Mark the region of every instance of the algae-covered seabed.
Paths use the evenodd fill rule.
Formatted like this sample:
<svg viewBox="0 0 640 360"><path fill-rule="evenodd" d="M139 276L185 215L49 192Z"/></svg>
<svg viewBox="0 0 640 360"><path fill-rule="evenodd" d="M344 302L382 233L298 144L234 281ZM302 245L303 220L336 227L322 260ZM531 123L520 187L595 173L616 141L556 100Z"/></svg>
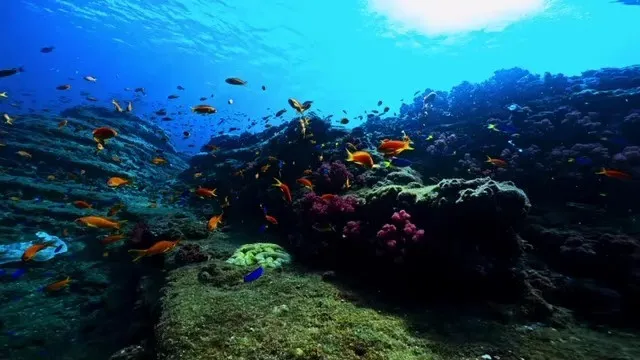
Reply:
<svg viewBox="0 0 640 360"><path fill-rule="evenodd" d="M243 284L241 278L247 271L217 260L179 268L170 272L162 303L162 315L156 329L159 359L171 360L212 359L274 360L289 359L389 359L476 359L487 353L495 359L541 360L546 359L640 359L640 343L634 335L612 330L592 330L581 327L558 329L537 325L531 326L497 323L475 317L447 315L435 310L408 310L370 301L370 295L366 300L347 288L323 280L321 275L302 271L293 266L280 270L267 271L263 277L252 283ZM222 239L212 247L229 247ZM241 235L230 235L236 239Z"/></svg>

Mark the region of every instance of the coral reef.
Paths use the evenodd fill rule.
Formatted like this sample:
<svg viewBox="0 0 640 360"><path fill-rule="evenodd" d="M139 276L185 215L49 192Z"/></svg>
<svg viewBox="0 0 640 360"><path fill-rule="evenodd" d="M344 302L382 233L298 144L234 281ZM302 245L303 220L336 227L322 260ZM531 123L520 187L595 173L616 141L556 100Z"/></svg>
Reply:
<svg viewBox="0 0 640 360"><path fill-rule="evenodd" d="M207 261L209 257L201 248L198 244L183 244L178 250L175 255L174 259L176 264L181 265L185 265L190 264Z"/></svg>

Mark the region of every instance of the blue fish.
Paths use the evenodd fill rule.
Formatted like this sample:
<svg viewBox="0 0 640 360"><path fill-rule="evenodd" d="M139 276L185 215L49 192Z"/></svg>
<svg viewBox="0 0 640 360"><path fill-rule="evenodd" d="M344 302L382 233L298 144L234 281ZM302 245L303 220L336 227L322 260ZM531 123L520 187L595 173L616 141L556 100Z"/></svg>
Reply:
<svg viewBox="0 0 640 360"><path fill-rule="evenodd" d="M265 224L264 224L260 226L259 231L261 233L265 231L266 231L266 230L268 226Z"/></svg>
<svg viewBox="0 0 640 360"><path fill-rule="evenodd" d="M518 133L519 129L512 125L504 124L499 126L499 129L504 132L510 134Z"/></svg>
<svg viewBox="0 0 640 360"><path fill-rule="evenodd" d="M0 269L0 276L2 276L6 274L6 270L2 269Z"/></svg>
<svg viewBox="0 0 640 360"><path fill-rule="evenodd" d="M284 165L284 161L280 160L279 159L278 166L281 170L283 166Z"/></svg>
<svg viewBox="0 0 640 360"><path fill-rule="evenodd" d="M585 156L582 156L575 159L577 164L581 165L582 166L587 166L592 164L593 162L590 158Z"/></svg>
<svg viewBox="0 0 640 360"><path fill-rule="evenodd" d="M264 272L264 270L262 266L261 266L256 269L245 276L244 277L244 281L245 283L250 282L252 282L256 280L262 276Z"/></svg>
<svg viewBox="0 0 640 360"><path fill-rule="evenodd" d="M20 278L20 277L26 273L26 269L25 268L22 268L18 269L11 275L14 280L16 280Z"/></svg>
<svg viewBox="0 0 640 360"><path fill-rule="evenodd" d="M56 248L54 252L57 253L62 250L63 246L62 244L57 247Z"/></svg>
<svg viewBox="0 0 640 360"><path fill-rule="evenodd" d="M390 161L391 165L402 168L403 167L408 167L412 165L413 163L409 160L401 158L393 157Z"/></svg>

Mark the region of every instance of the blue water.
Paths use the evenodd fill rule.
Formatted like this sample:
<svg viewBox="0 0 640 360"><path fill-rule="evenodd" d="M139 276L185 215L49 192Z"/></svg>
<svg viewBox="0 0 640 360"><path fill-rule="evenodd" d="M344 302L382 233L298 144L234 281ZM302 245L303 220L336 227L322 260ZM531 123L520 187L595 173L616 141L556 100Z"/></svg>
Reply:
<svg viewBox="0 0 640 360"><path fill-rule="evenodd" d="M213 134L233 126L245 128L250 121L286 108L288 97L314 101L314 108L326 115L346 110L353 116L373 107L381 99L396 112L403 101L410 102L414 92L429 87L445 90L462 81L483 81L496 69L520 66L534 72L560 72L571 75L590 69L623 66L640 62L640 27L632 25L640 18L640 8L606 0L541 0L505 1L412 1L408 0L244 1L183 0L146 2L129 0L109 1L3 0L0 4L2 22L0 68L25 67L25 73L2 80L0 92L8 90L12 101L24 101L24 108L60 110L70 105L88 103L79 93L85 90L100 100L97 104L109 106L113 97L126 107L126 100L134 100L134 113L144 118L160 108L188 113L190 107L199 103L199 97L215 96L206 101L219 109L219 113L209 118L186 114L160 124L171 132L171 140L183 151L195 151ZM62 105L55 87L69 82L73 88L64 94L70 101ZM244 88L225 84L223 79L236 75L249 83ZM148 96L138 96L124 88L145 87ZM0 105L0 112L16 112L4 100ZM56 46L52 53L40 53L40 47ZM97 77L97 84L81 80L86 75ZM193 132L189 140L181 139L184 130ZM170 94L181 95L177 100L166 100ZM283 118L287 120L293 116L290 110ZM261 122L250 131L260 131ZM359 125L357 119L348 126ZM176 90L180 84L186 91Z"/></svg>

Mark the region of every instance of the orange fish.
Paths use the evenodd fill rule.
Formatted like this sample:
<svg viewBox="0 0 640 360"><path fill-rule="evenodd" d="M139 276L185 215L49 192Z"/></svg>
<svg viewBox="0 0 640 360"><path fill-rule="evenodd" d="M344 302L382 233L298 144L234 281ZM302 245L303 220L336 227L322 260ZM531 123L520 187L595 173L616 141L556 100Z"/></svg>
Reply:
<svg viewBox="0 0 640 360"><path fill-rule="evenodd" d="M329 201L337 197L337 195L331 194L324 194L320 197L324 200Z"/></svg>
<svg viewBox="0 0 640 360"><path fill-rule="evenodd" d="M349 189L351 188L350 180L347 176L347 178L343 187L348 190Z"/></svg>
<svg viewBox="0 0 640 360"><path fill-rule="evenodd" d="M290 189L287 184L282 183L279 179L275 178L273 179L277 182L271 186L274 186L279 187L283 193L284 198L287 202L291 203L292 201L292 196L290 190Z"/></svg>
<svg viewBox="0 0 640 360"><path fill-rule="evenodd" d="M126 238L126 235L122 234L112 234L114 235L109 235L104 237L101 241L102 244L104 245L108 245L122 240Z"/></svg>
<svg viewBox="0 0 640 360"><path fill-rule="evenodd" d="M505 167L507 166L507 162L501 159L495 159L488 156L487 155L488 161L487 159L486 163L490 163L495 166L500 167Z"/></svg>
<svg viewBox="0 0 640 360"><path fill-rule="evenodd" d="M196 195L197 195L203 198L208 198L217 197L216 190L218 189L211 189L200 187L195 190Z"/></svg>
<svg viewBox="0 0 640 360"><path fill-rule="evenodd" d="M222 219L223 213L220 213L222 214L212 216L209 220L207 225L207 229L210 231L213 231L217 229L220 224L222 224Z"/></svg>
<svg viewBox="0 0 640 360"><path fill-rule="evenodd" d="M117 131L111 128L107 127L102 127L95 129L92 133L97 142L102 142L105 140L110 139L117 136L118 135Z"/></svg>
<svg viewBox="0 0 640 360"><path fill-rule="evenodd" d="M39 251L43 250L46 248L55 246L53 242L47 242L49 243L45 243L32 245L26 249L22 255L21 259L25 262L32 260L36 255Z"/></svg>
<svg viewBox="0 0 640 360"><path fill-rule="evenodd" d="M348 156L346 160L350 162L354 162L360 165L364 166L368 168L373 168L377 166L373 163L373 159L369 153L365 151L357 151L352 153L348 150L346 150Z"/></svg>
<svg viewBox="0 0 640 360"><path fill-rule="evenodd" d="M77 200L79 201L74 201L73 204L76 208L83 209L92 208L92 205L86 202L87 201Z"/></svg>
<svg viewBox="0 0 640 360"><path fill-rule="evenodd" d="M392 140L384 139L378 149L378 151L390 156L395 156L406 150L414 150L411 146L411 142L409 139L401 140Z"/></svg>
<svg viewBox="0 0 640 360"><path fill-rule="evenodd" d="M92 228L113 229L120 230L121 222L116 221L108 218L97 216L85 216L87 217L82 217L75 220L76 223L80 223Z"/></svg>
<svg viewBox="0 0 640 360"><path fill-rule="evenodd" d="M265 219L270 223L275 225L279 224L278 223L277 219L274 217L269 215L265 215Z"/></svg>
<svg viewBox="0 0 640 360"><path fill-rule="evenodd" d="M621 171L610 169L602 168L600 172L596 172L596 174L600 175L604 175L611 178L614 178L622 180L631 180L632 178L631 174Z"/></svg>
<svg viewBox="0 0 640 360"><path fill-rule="evenodd" d="M118 204L114 204L116 205L112 206L108 212L108 216L113 216L119 212L124 206L124 204L120 203Z"/></svg>
<svg viewBox="0 0 640 360"><path fill-rule="evenodd" d="M49 285L44 288L44 291L49 292L53 292L58 291L68 286L71 281L70 277L67 277L66 279L55 282Z"/></svg>
<svg viewBox="0 0 640 360"><path fill-rule="evenodd" d="M112 178L108 179L107 184L109 187L119 187L125 185L130 184L130 181L126 179L118 177L110 177Z"/></svg>
<svg viewBox="0 0 640 360"><path fill-rule="evenodd" d="M156 165L160 165L167 164L168 162L167 160L161 157L156 157L152 159L151 162Z"/></svg>
<svg viewBox="0 0 640 360"><path fill-rule="evenodd" d="M308 176L308 175L312 175L313 173L314 172L310 169L307 169L303 171L303 175Z"/></svg>
<svg viewBox="0 0 640 360"><path fill-rule="evenodd" d="M148 249L134 250L128 250L129 253L136 257L132 260L135 262L139 261L142 257L150 256L167 253L175 248L178 244L180 240L172 241L163 240L159 241L149 248Z"/></svg>
<svg viewBox="0 0 640 360"><path fill-rule="evenodd" d="M217 112L217 109L212 106L208 105L198 105L196 106L191 108L192 112L194 112L200 114L213 114Z"/></svg>
<svg viewBox="0 0 640 360"><path fill-rule="evenodd" d="M269 169L271 165L269 164L267 164L261 167L261 172L264 173Z"/></svg>
<svg viewBox="0 0 640 360"><path fill-rule="evenodd" d="M304 178L300 178L295 181L297 182L303 186L311 190L313 190L313 186L312 182L308 179Z"/></svg>
<svg viewBox="0 0 640 360"><path fill-rule="evenodd" d="M59 129L67 125L68 124L68 120L65 119L58 123L58 127Z"/></svg>
<svg viewBox="0 0 640 360"><path fill-rule="evenodd" d="M127 112L132 112L133 108L132 103L130 102L128 102L127 108Z"/></svg>

